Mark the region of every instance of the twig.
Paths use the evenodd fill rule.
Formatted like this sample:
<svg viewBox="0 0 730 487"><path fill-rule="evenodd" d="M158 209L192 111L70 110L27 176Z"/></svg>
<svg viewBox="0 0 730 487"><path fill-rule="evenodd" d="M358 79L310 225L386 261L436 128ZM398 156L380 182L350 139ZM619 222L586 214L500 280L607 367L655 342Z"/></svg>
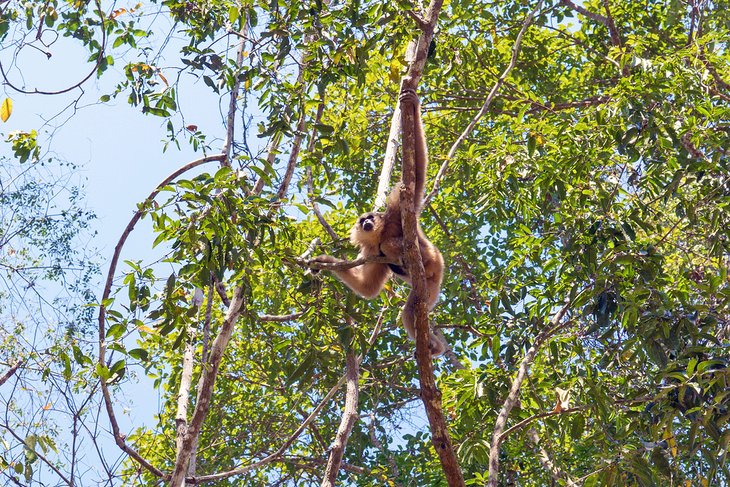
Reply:
<svg viewBox="0 0 730 487"><path fill-rule="evenodd" d="M70 487L73 487L74 483L65 476L55 465L55 464L45 457L42 452L38 451L32 447L12 429L9 425L5 424L0 424L0 428L1 428L7 431L29 451L33 452L37 457L59 476L60 479Z"/></svg>
<svg viewBox="0 0 730 487"><path fill-rule="evenodd" d="M441 181L442 180L449 165L449 161L453 158L456 152L472 131L481 118L486 114L494 98L516 64L517 58L521 48L522 39L527 29L532 22L535 15L542 6L544 0L539 0L536 6L526 17L518 34L512 49L512 55L509 64L500 76L490 91L481 109L454 143L450 149L434 180L433 188L423 201L425 206L437 192Z"/></svg>
<svg viewBox="0 0 730 487"><path fill-rule="evenodd" d="M53 91L47 91L35 89L30 91L18 87L9 81L1 61L0 64L0 73L3 79L3 83L19 93L28 94L55 95L64 94L82 86L87 81L98 71L102 61L105 57L105 53L107 40L107 30L105 22L105 15L99 0L96 0L95 4L100 18L101 34L101 43L99 48L99 52L96 58L94 67L85 77L73 85L61 90Z"/></svg>
<svg viewBox="0 0 730 487"><path fill-rule="evenodd" d="M371 412L369 415L370 419L370 423L368 425L368 429L371 442L387 459L392 478L389 480L397 486L401 485L394 482L400 475L396 461L392 454L386 450L385 446L382 443L377 437L375 429L376 418L375 414Z"/></svg>

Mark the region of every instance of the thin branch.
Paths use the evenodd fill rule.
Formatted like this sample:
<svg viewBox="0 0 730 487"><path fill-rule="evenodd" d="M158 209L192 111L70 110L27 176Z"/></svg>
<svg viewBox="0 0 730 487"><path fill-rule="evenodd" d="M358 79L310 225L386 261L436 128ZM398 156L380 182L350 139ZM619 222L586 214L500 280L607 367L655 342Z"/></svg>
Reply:
<svg viewBox="0 0 730 487"><path fill-rule="evenodd" d="M394 457L385 447L377 437L375 429L376 417L372 411L369 415L370 419L370 423L368 425L369 436L372 444L377 449L386 457L390 470L392 478L389 480L397 486L401 485L393 481L397 478L400 476L398 467Z"/></svg>
<svg viewBox="0 0 730 487"><path fill-rule="evenodd" d="M503 433L510 413L518 399L522 383L541 345L549 338L559 331L571 321L561 322L572 304L572 300L568 298L562 308L552 318L549 325L537 335L534 342L521 361L517 375L513 380L510 391L501 408L494 427L489 456L489 462L488 487L497 487L499 475L499 454L500 446L503 440Z"/></svg>
<svg viewBox="0 0 730 487"><path fill-rule="evenodd" d="M100 18L101 41L98 54L96 58L94 67L85 77L73 85L61 90L53 91L47 91L35 89L30 91L18 87L9 81L1 61L0 64L0 73L3 79L3 83L19 93L26 94L57 95L66 93L80 87L94 75L97 73L102 61L105 57L107 38L107 31L105 21L105 14L102 8L100 0L96 0L95 4Z"/></svg>
<svg viewBox="0 0 730 487"><path fill-rule="evenodd" d="M346 353L346 399L340 424L330 451L330 454L325 471L322 487L334 487L346 446L352 429L358 417L358 396L359 390L358 386L359 376L358 360L351 344ZM350 326L352 326L350 319Z"/></svg>
<svg viewBox="0 0 730 487"><path fill-rule="evenodd" d="M235 119L239 89L241 82L239 76L236 75L230 95L226 127L226 137L221 152L227 156L221 164L230 168L235 128ZM246 44L248 25L248 21L244 21L236 55L236 68L240 70L243 63L243 56Z"/></svg>
<svg viewBox="0 0 730 487"><path fill-rule="evenodd" d="M268 146L267 151L267 167L273 167L276 157L279 152L279 146L281 142L282 138L281 133L276 133L271 139ZM264 178L261 176L259 176L252 190L252 194L258 195L262 192L264 185Z"/></svg>
<svg viewBox="0 0 730 487"><path fill-rule="evenodd" d="M324 217L314 196L314 187L311 164L306 167L308 197L313 210L318 220L333 241L335 241L339 239L338 235ZM307 149L308 154L313 153L317 139L316 136L317 130L316 125L320 123L324 110L324 93L320 93L320 100L314 122Z"/></svg>
<svg viewBox="0 0 730 487"><path fill-rule="evenodd" d="M182 174L196 167L209 162L216 161L220 162L225 159L224 153L206 157L190 162L174 172L159 184L140 205L123 232L115 248L110 264L100 303L98 319L99 341L98 362L100 366L106 367L106 309L111 291L114 276L120 255L125 242L137 223L148 210L153 200L161 190ZM163 472L151 464L125 442L125 436L120 431L119 425L114 411L112 398L106 380L100 376L100 383L106 411L110 421L115 442L119 448L144 467L158 477L164 477Z"/></svg>
<svg viewBox="0 0 730 487"><path fill-rule="evenodd" d="M573 10L574 10L588 18L607 27L608 27L608 19L601 15L590 11L586 9L582 6L576 4L570 0L560 0L560 4L568 7Z"/></svg>
<svg viewBox="0 0 730 487"><path fill-rule="evenodd" d="M302 312L297 312L285 315L273 315L263 314L258 316L258 320L266 322L287 322L295 320L303 316L305 312L301 311Z"/></svg>
<svg viewBox="0 0 730 487"><path fill-rule="evenodd" d="M36 456L52 470L65 483L71 487L73 487L73 482L66 477L55 465L55 464L45 457L42 452L38 451L32 447L12 429L6 424L0 424L0 428L1 428L7 431L19 442L28 450L34 452Z"/></svg>
<svg viewBox="0 0 730 487"><path fill-rule="evenodd" d="M610 11L608 0L603 0L604 9L606 10L607 27L609 31L611 42L613 46L621 48L622 44L621 42L619 33L614 20ZM624 66L624 74L628 74L628 67Z"/></svg>
<svg viewBox="0 0 730 487"><path fill-rule="evenodd" d="M435 178L432 190L423 201L425 206L437 192L441 181L443 178L451 160L461 145L465 141L479 121L487 112L494 98L516 64L517 58L521 48L522 39L527 29L532 22L535 15L542 6L544 0L539 0L536 6L526 17L518 34L512 49L512 55L509 64L500 76L490 91L481 109L454 143L450 149Z"/></svg>
<svg viewBox="0 0 730 487"><path fill-rule="evenodd" d="M184 485L190 457L209 409L211 397L220 364L225 350L230 339L236 322L243 311L244 297L244 288L240 286L234 290L234 295L218 334L212 344L208 363L202 372L201 383L195 409L182 443L182 448L178 451L175 462L175 467L169 485L173 487L180 487Z"/></svg>
<svg viewBox="0 0 730 487"><path fill-rule="evenodd" d="M319 262L314 260L302 259L299 258L295 259L295 263L317 270L343 270L359 266L370 262L381 263L389 263L397 265L402 265L402 262L395 262L386 256L372 255L373 256L361 257L351 261L329 262Z"/></svg>
<svg viewBox="0 0 730 487"><path fill-rule="evenodd" d="M506 440L507 437L514 432L524 427L534 421L542 418L565 414L569 414L586 410L588 407L574 407L565 409L555 410L535 414L519 422L507 429L501 434L500 443Z"/></svg>

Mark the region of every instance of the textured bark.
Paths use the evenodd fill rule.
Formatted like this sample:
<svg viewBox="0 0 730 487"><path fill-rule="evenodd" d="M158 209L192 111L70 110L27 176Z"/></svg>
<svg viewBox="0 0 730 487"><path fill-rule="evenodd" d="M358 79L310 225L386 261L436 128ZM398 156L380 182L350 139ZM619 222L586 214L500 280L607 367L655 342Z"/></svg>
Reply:
<svg viewBox="0 0 730 487"><path fill-rule="evenodd" d="M415 313L416 337L416 353L421 391L421 398L425 407L431 430L433 444L436 451L449 486L461 486L466 485L453 448L444 417L440 392L436 386L429 344L429 334L428 311L425 299L427 292L425 273L420 255L417 237L417 225L415 196L415 113L411 110L404 110L402 114L403 126L403 184L401 200L401 215L403 222L403 234L404 262L411 278L412 290L416 298Z"/></svg>
<svg viewBox="0 0 730 487"><path fill-rule="evenodd" d="M347 382L346 391L346 398L342 418L331 449L322 484L322 487L334 487L347 443L352 429L358 417L358 398L359 390L358 386L359 374L358 359L352 347L348 351L346 357L346 378Z"/></svg>

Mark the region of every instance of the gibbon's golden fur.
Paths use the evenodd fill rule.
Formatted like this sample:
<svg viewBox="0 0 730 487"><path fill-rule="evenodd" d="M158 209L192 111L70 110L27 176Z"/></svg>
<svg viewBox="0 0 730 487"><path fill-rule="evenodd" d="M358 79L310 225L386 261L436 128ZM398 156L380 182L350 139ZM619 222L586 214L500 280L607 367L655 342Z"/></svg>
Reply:
<svg viewBox="0 0 730 487"><path fill-rule="evenodd" d="M350 232L350 242L360 248L358 258L373 256L385 256L397 262L401 262L403 251L402 245L403 233L400 204L401 192L399 184L389 194L386 211L382 212L369 212L360 216ZM410 277L403 267L393 264L371 262L355 268L332 271L340 280L361 297L371 299L377 296L392 273L406 282L412 285ZM421 118L419 99L413 90L406 90L400 94L401 111L414 110L415 117L415 193L418 203L416 209L417 213L421 212L428 160L426 141ZM417 228L419 248L424 268L428 293L426 297L427 310L431 310L437 302L443 277L444 265L441 253L426 237L419 224ZM402 312L403 324L410 338L415 341L415 295L411 291ZM446 350L446 345L441 338L430 332L430 350L433 356L441 355ZM327 255L321 255L312 260L322 262L341 262L341 260Z"/></svg>

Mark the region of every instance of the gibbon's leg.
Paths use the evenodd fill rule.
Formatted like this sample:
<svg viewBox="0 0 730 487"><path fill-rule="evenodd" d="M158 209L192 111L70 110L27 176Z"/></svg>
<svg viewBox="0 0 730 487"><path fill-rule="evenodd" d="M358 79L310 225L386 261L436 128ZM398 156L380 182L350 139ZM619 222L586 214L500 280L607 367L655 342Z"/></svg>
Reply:
<svg viewBox="0 0 730 487"><path fill-rule="evenodd" d="M415 295L412 289L402 311L402 320L407 333L411 340L416 341L415 324ZM444 353L446 349L446 345L442 340L429 330L429 348L433 358ZM429 301L434 301L427 303L429 312L435 304L435 300L431 300L429 295ZM433 286L433 282L427 282L430 293Z"/></svg>
<svg viewBox="0 0 730 487"><path fill-rule="evenodd" d="M378 296L390 275L390 271L387 264L370 262L360 266L348 269L331 271L346 285L353 291L360 296L366 299L372 299ZM315 257L312 261L325 262L343 262L342 260L326 255Z"/></svg>

